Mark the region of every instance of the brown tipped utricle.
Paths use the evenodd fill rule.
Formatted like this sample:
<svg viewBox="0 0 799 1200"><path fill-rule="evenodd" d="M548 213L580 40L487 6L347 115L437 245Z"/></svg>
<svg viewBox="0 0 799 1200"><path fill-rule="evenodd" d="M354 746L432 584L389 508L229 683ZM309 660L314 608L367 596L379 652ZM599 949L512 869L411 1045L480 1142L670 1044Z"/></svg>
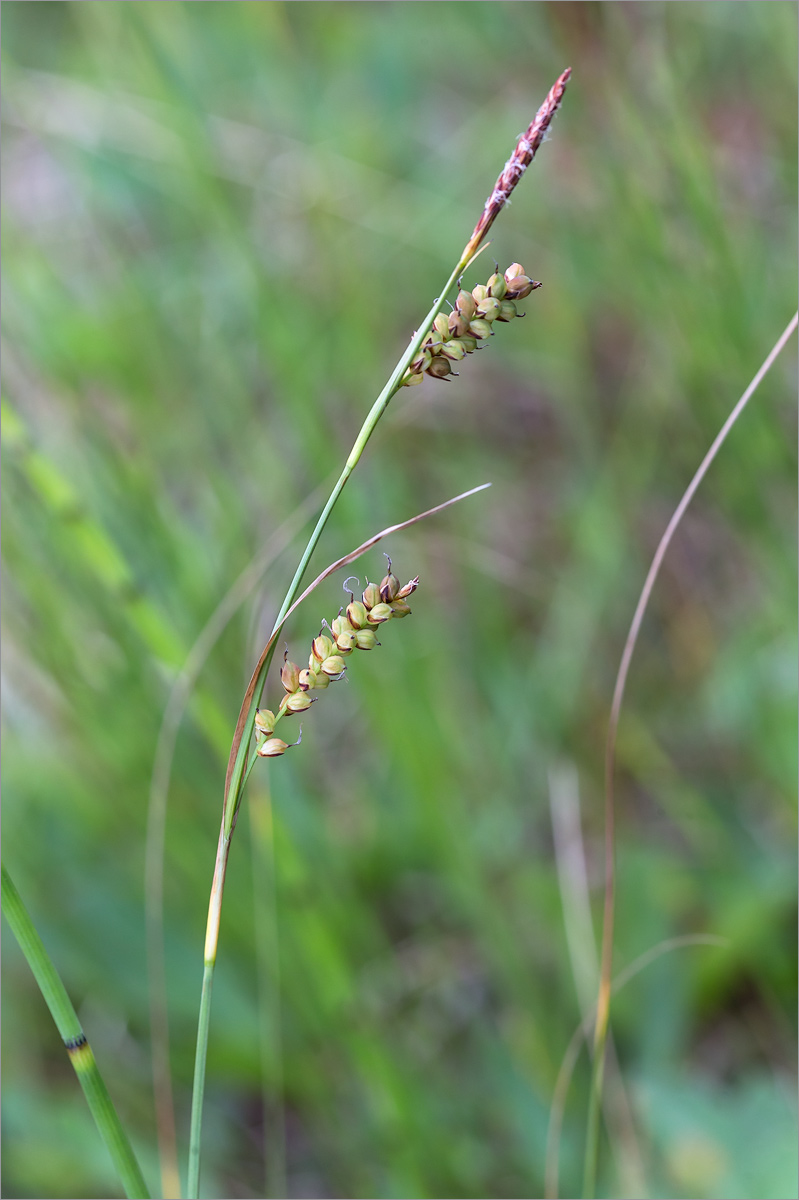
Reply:
<svg viewBox="0 0 799 1200"><path fill-rule="evenodd" d="M441 341L445 341L450 335L448 317L443 313L439 313L436 317L433 323L433 327L438 336Z"/></svg>
<svg viewBox="0 0 799 1200"><path fill-rule="evenodd" d="M454 338L442 347L441 355L451 361L460 361L467 355L467 350L462 341L457 338Z"/></svg>
<svg viewBox="0 0 799 1200"><path fill-rule="evenodd" d="M488 287L489 295L499 301L504 299L507 289L507 284L503 275L496 273L488 280Z"/></svg>
<svg viewBox="0 0 799 1200"><path fill-rule="evenodd" d="M320 663L331 654L333 649L333 644L331 639L326 635L320 634L313 640L312 647L312 653L314 658Z"/></svg>
<svg viewBox="0 0 799 1200"><path fill-rule="evenodd" d="M457 338L462 336L468 331L468 319L456 309L449 314L448 321L448 327L451 338Z"/></svg>
<svg viewBox="0 0 799 1200"><path fill-rule="evenodd" d="M290 745L278 737L274 737L267 740L259 745L256 750L257 754L262 757L276 757L284 754Z"/></svg>
<svg viewBox="0 0 799 1200"><path fill-rule="evenodd" d="M421 384L423 381L424 377L423 373L415 373L409 369L403 377L401 382L401 386L415 386Z"/></svg>
<svg viewBox="0 0 799 1200"><path fill-rule="evenodd" d="M380 624L390 620L393 614L390 604L385 602L381 602L376 605L370 610L368 618L370 624Z"/></svg>
<svg viewBox="0 0 799 1200"><path fill-rule="evenodd" d="M381 601L385 603L389 603L395 599L400 589L400 584L398 578L391 572L389 559L389 570L382 580L379 589Z"/></svg>
<svg viewBox="0 0 799 1200"><path fill-rule="evenodd" d="M492 297L486 297L478 307L478 311L481 317L490 323L496 318L500 310L500 302Z"/></svg>
<svg viewBox="0 0 799 1200"><path fill-rule="evenodd" d="M347 619L352 628L356 631L363 629L367 626L367 611L365 605L359 601L353 601L347 606L346 613Z"/></svg>
<svg viewBox="0 0 799 1200"><path fill-rule="evenodd" d="M405 599L417 590L419 583L419 576L416 576L400 589L397 595L397 599Z"/></svg>
<svg viewBox="0 0 799 1200"><path fill-rule="evenodd" d="M377 604L381 602L380 597L380 591L378 585L374 583L368 583L362 595L362 600L367 612L373 608Z"/></svg>
<svg viewBox="0 0 799 1200"><path fill-rule="evenodd" d="M337 634L335 640L336 649L339 654L348 654L354 649L356 634L354 630L348 629Z"/></svg>
<svg viewBox="0 0 799 1200"><path fill-rule="evenodd" d="M451 368L447 359L439 356L433 358L426 372L433 377L442 379L451 374Z"/></svg>
<svg viewBox="0 0 799 1200"><path fill-rule="evenodd" d="M268 738L273 733L275 725L275 718L274 713L269 710L265 710L257 709L255 717L255 728L258 733Z"/></svg>
<svg viewBox="0 0 799 1200"><path fill-rule="evenodd" d="M509 322L515 318L518 314L515 304L511 301L506 299L501 302L499 312L496 319L501 322Z"/></svg>
<svg viewBox="0 0 799 1200"><path fill-rule="evenodd" d="M513 278L508 282L508 287L506 295L507 299L512 301L524 298L529 295L535 286L541 286L525 275L521 275Z"/></svg>
<svg viewBox="0 0 799 1200"><path fill-rule="evenodd" d="M292 693L296 691L299 686L299 669L296 664L288 660L287 651L284 660L284 664L281 670L281 681L287 693Z"/></svg>
<svg viewBox="0 0 799 1200"><path fill-rule="evenodd" d="M461 289L456 301L456 311L468 322L475 315L476 309L476 305L474 297L471 293Z"/></svg>
<svg viewBox="0 0 799 1200"><path fill-rule="evenodd" d="M492 335L491 323L482 318L476 318L470 322L469 330L478 340L483 340Z"/></svg>

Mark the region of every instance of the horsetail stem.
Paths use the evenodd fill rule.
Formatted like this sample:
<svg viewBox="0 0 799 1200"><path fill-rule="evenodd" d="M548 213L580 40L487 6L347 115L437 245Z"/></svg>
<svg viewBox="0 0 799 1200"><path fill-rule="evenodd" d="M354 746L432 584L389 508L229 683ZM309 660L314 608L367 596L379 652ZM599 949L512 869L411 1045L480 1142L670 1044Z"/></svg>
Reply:
<svg viewBox="0 0 799 1200"><path fill-rule="evenodd" d="M149 1194L140 1168L112 1101L90 1046L65 987L4 864L0 870L3 913L30 967L58 1030L99 1132L109 1152L126 1195L131 1198L147 1198Z"/></svg>

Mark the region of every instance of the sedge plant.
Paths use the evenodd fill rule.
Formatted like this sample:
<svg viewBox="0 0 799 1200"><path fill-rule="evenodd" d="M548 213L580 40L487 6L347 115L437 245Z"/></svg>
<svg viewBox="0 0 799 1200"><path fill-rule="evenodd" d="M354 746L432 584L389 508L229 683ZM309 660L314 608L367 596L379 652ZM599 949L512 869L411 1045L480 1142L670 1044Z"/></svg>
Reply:
<svg viewBox="0 0 799 1200"><path fill-rule="evenodd" d="M276 722L288 713L304 712L315 699L310 693L327 686L343 662L341 651L370 648L375 627L404 614L401 608L409 594L389 571L379 588L369 584L360 602L352 601L344 618L337 618L329 632L314 640L308 668L301 671L285 660L281 677L286 695L276 713L259 707L279 634L297 601L305 572L332 512L379 421L399 388L420 384L425 375L445 381L455 373L453 367L496 333L496 327L519 316L516 304L539 286L517 262L500 274L499 267L486 283L468 291L460 287L452 312L446 315L442 311L449 295L484 246L486 236L533 159L561 103L571 72L568 68L558 77L526 132L522 135L487 199L478 220L438 298L418 328L365 419L342 470L315 525L277 615L269 641L262 652L245 694L235 731L225 779L221 820L207 920L192 1103L187 1196L199 1196L202 1115L214 971L218 949L222 900L231 843L247 780L259 757L281 757L291 744L275 736ZM382 533L322 574L301 599L331 570L353 560ZM319 641L319 653L332 651L320 660L315 651Z"/></svg>

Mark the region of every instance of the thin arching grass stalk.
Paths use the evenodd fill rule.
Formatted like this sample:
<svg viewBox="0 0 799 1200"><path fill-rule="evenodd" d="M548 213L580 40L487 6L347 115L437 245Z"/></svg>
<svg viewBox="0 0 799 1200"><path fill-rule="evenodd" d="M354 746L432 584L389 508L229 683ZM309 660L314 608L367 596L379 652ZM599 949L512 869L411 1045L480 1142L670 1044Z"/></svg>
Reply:
<svg viewBox="0 0 799 1200"><path fill-rule="evenodd" d="M595 1004L575 1029L563 1057L556 1081L550 1112L547 1140L545 1168L545 1200L557 1200L559 1188L559 1161L560 1137L567 1096L573 1074L582 1046L589 1043L596 1016ZM725 946L729 944L728 939L716 935L704 934L689 934L667 939L641 954L613 980L611 991L614 996L651 963L666 954L678 949L693 946Z"/></svg>
<svg viewBox="0 0 799 1200"><path fill-rule="evenodd" d="M621 708L630 665L646 609L668 547L694 495L730 431L797 327L799 314L795 314L727 418L686 489L660 540L641 591L626 640L616 679L610 713L605 756L605 889L601 961L593 1044L593 1062L586 1137L583 1193L585 1198L594 1197L597 1173L600 1117L606 1047L610 1013L615 904L615 808L614 785L616 741Z"/></svg>
<svg viewBox="0 0 799 1200"><path fill-rule="evenodd" d="M268 771L250 795L247 812L249 818L254 899L255 959L259 1000L258 1005L261 1058L262 1102L264 1117L264 1193L266 1197L280 1198L288 1194L286 1175L286 1129L283 1099L282 1011L280 979L281 969L276 868L274 810ZM271 1091L267 1083L270 1065L273 1067L273 1085ZM271 1057L268 1052L270 1030L273 1035L274 1048ZM276 1099L271 1127L269 1117L273 1094Z"/></svg>
<svg viewBox="0 0 799 1200"><path fill-rule="evenodd" d="M132 1198L148 1198L149 1194L140 1168L101 1075L92 1051L64 985L38 933L6 868L2 865L2 910L29 965L57 1027L100 1134L110 1154L126 1195Z"/></svg>
<svg viewBox="0 0 799 1200"><path fill-rule="evenodd" d="M169 1030L166 986L163 908L164 860L167 802L178 732L200 673L212 650L232 618L256 588L268 569L284 551L318 506L328 488L323 484L311 493L269 537L259 552L235 580L212 613L190 650L169 694L160 725L150 783L145 840L145 919L152 1072L162 1191L165 1200L181 1195L177 1152L172 1083L169 1061Z"/></svg>
<svg viewBox="0 0 799 1200"><path fill-rule="evenodd" d="M232 834L238 812L237 808L229 833L223 823L220 830L207 925L203 980L201 996L192 1111L192 1136L190 1147L188 1196L195 1200L199 1182L199 1154L201 1123L201 1103L196 1102L203 1092L209 1026L211 993L221 914L225 875ZM330 575L355 561L385 537L414 525L491 486L487 482L414 517L380 531L354 550L330 565L307 587L288 609L267 643L256 666L242 704L236 737L240 737L245 725L245 715L258 704L254 699L257 689L260 697L266 666L271 660L280 630L299 605ZM240 786L242 791L258 759L253 754L245 767Z"/></svg>
<svg viewBox="0 0 799 1200"><path fill-rule="evenodd" d="M180 1196L172 1082L169 1061L169 1031L165 968L163 899L165 836L168 796L178 732L200 673L212 650L232 618L254 591L266 572L284 551L318 506L330 485L328 480L308 495L266 541L261 549L235 580L214 610L192 646L169 694L160 725L150 783L145 844L145 920L147 952L151 1055L162 1192L165 1198Z"/></svg>
<svg viewBox="0 0 799 1200"><path fill-rule="evenodd" d="M277 616L271 638L255 670L239 716L226 775L221 824L208 916L192 1102L188 1197L192 1200L198 1195L202 1112L212 980L218 942L220 911L229 849L246 779L252 767L251 745L256 713L274 650L275 640L295 603L303 577L330 515L378 423L428 337L451 289L477 256L492 225L535 156L561 102L571 72L568 68L557 80L499 176L470 237L439 296L406 349L362 425L340 475L310 537Z"/></svg>
<svg viewBox="0 0 799 1200"><path fill-rule="evenodd" d="M589 881L581 828L578 772L572 763L565 763L550 771L549 788L555 859L568 952L582 1017L594 1019L599 962L591 913ZM611 1031L607 1045L607 1084L603 1098L604 1118L618 1173L620 1190L626 1195L642 1197L646 1195L645 1172L630 1100L620 1071Z"/></svg>

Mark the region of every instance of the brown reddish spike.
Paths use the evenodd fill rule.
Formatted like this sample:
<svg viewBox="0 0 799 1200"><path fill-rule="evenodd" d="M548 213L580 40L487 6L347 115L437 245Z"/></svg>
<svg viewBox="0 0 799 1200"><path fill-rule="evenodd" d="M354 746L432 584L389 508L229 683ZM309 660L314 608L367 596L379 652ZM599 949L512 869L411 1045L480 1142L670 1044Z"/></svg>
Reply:
<svg viewBox="0 0 799 1200"><path fill-rule="evenodd" d="M499 213L508 201L524 172L532 161L561 102L571 73L571 68L567 68L556 81L524 135L519 140L514 151L497 180L494 189L486 201L483 212L464 251L463 260L471 259L479 247Z"/></svg>

